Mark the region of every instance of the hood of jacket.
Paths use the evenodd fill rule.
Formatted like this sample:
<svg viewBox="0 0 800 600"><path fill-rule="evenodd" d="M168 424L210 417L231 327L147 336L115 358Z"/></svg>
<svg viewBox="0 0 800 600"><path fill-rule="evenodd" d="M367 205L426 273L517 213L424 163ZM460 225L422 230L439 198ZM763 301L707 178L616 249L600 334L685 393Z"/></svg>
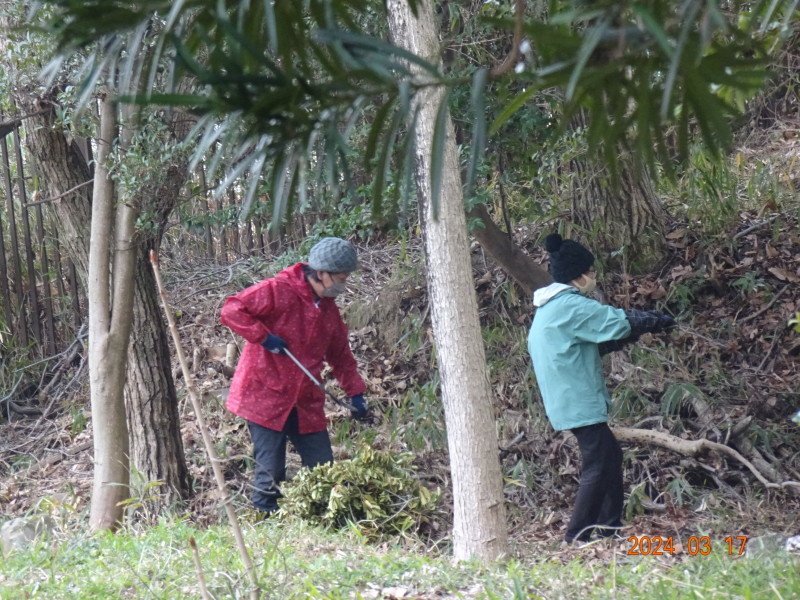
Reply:
<svg viewBox="0 0 800 600"><path fill-rule="evenodd" d="M533 299L533 303L536 308L543 306L554 297L566 290L570 290L579 291L574 286L563 283L554 282L547 286L538 289L534 292Z"/></svg>

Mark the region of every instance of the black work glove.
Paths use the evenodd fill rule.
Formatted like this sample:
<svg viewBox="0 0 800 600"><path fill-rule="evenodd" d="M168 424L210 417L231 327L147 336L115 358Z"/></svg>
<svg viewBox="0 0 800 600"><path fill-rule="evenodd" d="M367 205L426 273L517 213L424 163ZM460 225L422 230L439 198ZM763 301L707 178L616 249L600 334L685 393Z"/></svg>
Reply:
<svg viewBox="0 0 800 600"><path fill-rule="evenodd" d="M676 324L675 320L670 316L657 311L645 311L634 309L626 309L625 313L631 327L631 332L628 338L629 341L635 341L643 334L648 332L657 333L674 327Z"/></svg>
<svg viewBox="0 0 800 600"><path fill-rule="evenodd" d="M637 341L641 335L648 332L657 333L674 328L677 324L674 318L667 314L656 311L643 311L635 309L629 309L624 311L631 326L631 332L626 338L599 343L598 345L601 356L611 352L620 350L626 345Z"/></svg>
<svg viewBox="0 0 800 600"><path fill-rule="evenodd" d="M658 323L656 328L652 331L657 332L667 331L675 327L677 324L676 320L671 316L667 314L663 313L659 313L655 311L650 311L658 315Z"/></svg>
<svg viewBox="0 0 800 600"><path fill-rule="evenodd" d="M369 420L369 410L366 404L363 394L358 394L350 398L351 403L351 407L350 409L352 418L361 421Z"/></svg>
<svg viewBox="0 0 800 600"><path fill-rule="evenodd" d="M267 338L263 341L261 345L267 350L273 353L278 354L285 354L284 350L288 347L286 341L280 337L276 335L272 334L268 334Z"/></svg>

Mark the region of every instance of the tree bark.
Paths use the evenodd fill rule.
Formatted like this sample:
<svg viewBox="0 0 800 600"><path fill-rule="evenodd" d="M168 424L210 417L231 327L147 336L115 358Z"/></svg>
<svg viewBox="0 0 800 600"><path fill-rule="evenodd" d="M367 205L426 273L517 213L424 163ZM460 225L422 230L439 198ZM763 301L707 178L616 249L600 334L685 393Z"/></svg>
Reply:
<svg viewBox="0 0 800 600"><path fill-rule="evenodd" d="M414 105L419 111L416 132L416 179L427 264L430 304L445 413L454 501L453 547L455 559L462 560L474 557L486 561L497 559L508 551L502 481L495 424L473 282L463 197L452 123L448 115L441 198L438 219L433 217L430 164L434 123L444 92L441 88L429 87L419 92ZM390 31L396 44L436 64L440 62L436 23L430 0L417 3L418 18L414 16L405 0L389 0L388 5Z"/></svg>
<svg viewBox="0 0 800 600"><path fill-rule="evenodd" d="M666 245L664 226L666 214L654 188L652 180L645 172L636 169L630 156L622 155L619 159L619 178L615 185L607 168L598 161L584 155L574 159L569 163L572 174L570 180L573 220L584 229L592 233L593 244L609 253L624 249L620 256L625 267L640 271L652 266L662 258ZM582 112L575 120L575 127L585 127L585 116Z"/></svg>
<svg viewBox="0 0 800 600"><path fill-rule="evenodd" d="M146 482L161 481L164 485L147 493L149 497L158 497L157 503L163 508L185 497L189 489L188 474L180 431L177 396L172 375L170 354L163 320L159 318L133 335L128 354L127 380L125 387L126 408L131 440L131 464ZM155 285L148 257L140 244L137 257L134 311L134 324L141 324L158 309Z"/></svg>

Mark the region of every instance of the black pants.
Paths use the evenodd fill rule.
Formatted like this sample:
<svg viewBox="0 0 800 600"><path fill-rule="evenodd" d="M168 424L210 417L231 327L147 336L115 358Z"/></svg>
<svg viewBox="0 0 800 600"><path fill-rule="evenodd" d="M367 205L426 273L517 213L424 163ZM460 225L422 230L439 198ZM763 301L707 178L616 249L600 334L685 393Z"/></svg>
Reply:
<svg viewBox="0 0 800 600"><path fill-rule="evenodd" d="M286 480L286 443L289 439L301 457L302 466L312 468L322 464L332 462L333 458L330 440L327 430L308 434L299 434L297 412L295 408L290 414L282 431L272 430L248 421L249 428L254 448L255 469L252 502L256 509L269 513L278 510L278 500L281 496L278 484Z"/></svg>
<svg viewBox="0 0 800 600"><path fill-rule="evenodd" d="M571 429L578 441L582 463L582 472L573 512L565 536L566 542L579 541L588 541L596 525L598 534L605 536L612 535L621 524L623 502L622 451L606 422ZM612 528L607 530L604 526Z"/></svg>

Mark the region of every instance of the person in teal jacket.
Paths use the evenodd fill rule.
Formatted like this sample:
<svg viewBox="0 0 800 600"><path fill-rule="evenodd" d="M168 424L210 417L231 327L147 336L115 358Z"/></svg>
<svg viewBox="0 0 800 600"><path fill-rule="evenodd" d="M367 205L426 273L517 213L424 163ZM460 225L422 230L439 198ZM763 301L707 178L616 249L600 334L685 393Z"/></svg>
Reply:
<svg viewBox="0 0 800 600"><path fill-rule="evenodd" d="M528 338L528 347L547 416L555 430L570 430L577 439L581 453L582 471L573 512L564 537L567 542L588 541L595 530L601 536L611 536L620 528L623 502L622 452L607 423L611 399L605 384L600 355L621 348L646 332L659 332L673 327L676 323L670 316L654 311L624 310L602 304L587 296L595 290L594 255L580 243L551 233L544 244L550 255L550 271L555 282L534 292L535 314Z"/></svg>

